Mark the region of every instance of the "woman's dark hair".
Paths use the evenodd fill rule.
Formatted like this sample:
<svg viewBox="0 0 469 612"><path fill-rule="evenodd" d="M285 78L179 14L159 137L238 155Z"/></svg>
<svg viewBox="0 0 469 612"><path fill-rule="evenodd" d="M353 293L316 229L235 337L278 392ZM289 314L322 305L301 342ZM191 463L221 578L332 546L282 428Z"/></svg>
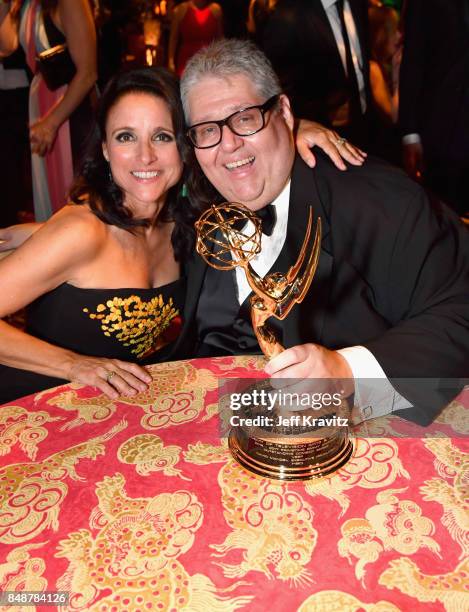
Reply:
<svg viewBox="0 0 469 612"><path fill-rule="evenodd" d="M89 143L81 165L81 169L70 191L70 199L77 204L87 202L96 216L106 223L131 231L138 227L149 227L149 220L134 219L129 210L124 206L122 190L116 185L111 175L109 165L103 155L102 146L106 136L106 123L111 109L124 96L130 93L146 93L162 99L167 105L171 115L178 149L185 167L187 163L192 163L193 153L187 142L184 131L184 118L179 93L178 79L165 69L145 67L124 71L111 79L104 91L99 103L94 131L90 136ZM180 181L168 191L165 204L157 221L175 221L175 227L172 234L172 243L177 259L184 257L192 247L194 235L193 222L199 214L181 191L186 177L185 169Z"/></svg>
<svg viewBox="0 0 469 612"><path fill-rule="evenodd" d="M58 4L58 0L41 0L41 6L42 10L46 13L50 13L50 12L55 10Z"/></svg>

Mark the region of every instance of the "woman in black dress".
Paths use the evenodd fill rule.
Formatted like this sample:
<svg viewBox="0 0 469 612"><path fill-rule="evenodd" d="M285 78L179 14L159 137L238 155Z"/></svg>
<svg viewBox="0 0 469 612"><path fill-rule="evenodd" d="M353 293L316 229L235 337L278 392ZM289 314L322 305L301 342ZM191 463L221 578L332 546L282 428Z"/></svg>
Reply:
<svg viewBox="0 0 469 612"><path fill-rule="evenodd" d="M177 331L184 298L184 285L179 262L187 250L192 232L192 208L181 192L183 177L184 125L177 80L168 72L144 68L119 75L111 82L102 97L94 142L84 162L82 172L71 191L69 204L57 213L14 253L0 262L0 317L5 316L29 305L26 332L0 321L0 362L6 365L0 372L0 402L69 381L93 385L114 399L120 394L132 395L146 388L151 376L138 363L157 360Z"/></svg>

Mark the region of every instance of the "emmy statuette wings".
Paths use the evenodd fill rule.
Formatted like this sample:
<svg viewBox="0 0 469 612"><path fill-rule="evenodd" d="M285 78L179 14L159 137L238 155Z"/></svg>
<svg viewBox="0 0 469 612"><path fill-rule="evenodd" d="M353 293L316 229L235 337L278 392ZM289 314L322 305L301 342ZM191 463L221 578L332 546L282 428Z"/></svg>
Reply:
<svg viewBox="0 0 469 612"><path fill-rule="evenodd" d="M314 240L312 236L313 214L310 207L306 234L296 263L284 274L274 272L266 274L264 278L260 277L251 266L250 260L261 251L262 228L260 220L254 212L239 203L224 203L217 206L213 205L202 215L196 224L197 236L197 251L211 267L221 270L227 270L239 266L244 268L247 280L254 294L250 299L252 324L261 349L267 357L272 358L284 350L270 329L266 326L266 320L272 316L280 320L285 319L295 304L301 303L309 289L318 265L321 242L321 219L318 218ZM249 220L252 224L253 231L237 229L241 224L244 228Z"/></svg>

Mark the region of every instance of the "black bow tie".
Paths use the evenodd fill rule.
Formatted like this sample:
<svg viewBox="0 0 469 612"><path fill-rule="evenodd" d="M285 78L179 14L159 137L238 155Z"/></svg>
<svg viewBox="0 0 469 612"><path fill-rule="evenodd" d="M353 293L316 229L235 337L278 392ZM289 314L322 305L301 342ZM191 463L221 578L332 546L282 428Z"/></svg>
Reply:
<svg viewBox="0 0 469 612"><path fill-rule="evenodd" d="M260 218L262 226L262 234L269 236L272 234L276 221L276 213L275 208L272 204L268 204L268 205L261 209L254 212Z"/></svg>

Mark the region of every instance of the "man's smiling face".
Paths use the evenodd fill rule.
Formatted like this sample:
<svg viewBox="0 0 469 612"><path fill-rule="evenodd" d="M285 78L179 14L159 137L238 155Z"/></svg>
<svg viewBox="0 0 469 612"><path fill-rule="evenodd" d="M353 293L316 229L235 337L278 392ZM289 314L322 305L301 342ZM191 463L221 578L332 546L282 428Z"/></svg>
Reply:
<svg viewBox="0 0 469 612"><path fill-rule="evenodd" d="M265 114L265 128L250 136L237 136L227 126L223 127L221 143L211 148L194 150L198 161L207 178L227 201L241 203L255 211L270 203L280 194L290 175L294 159L293 120L288 99L282 94L276 106ZM188 97L191 125L210 120L221 120L237 111L251 106L263 104L266 100L261 98L255 87L248 77L241 73L224 78L206 76L191 88Z"/></svg>

